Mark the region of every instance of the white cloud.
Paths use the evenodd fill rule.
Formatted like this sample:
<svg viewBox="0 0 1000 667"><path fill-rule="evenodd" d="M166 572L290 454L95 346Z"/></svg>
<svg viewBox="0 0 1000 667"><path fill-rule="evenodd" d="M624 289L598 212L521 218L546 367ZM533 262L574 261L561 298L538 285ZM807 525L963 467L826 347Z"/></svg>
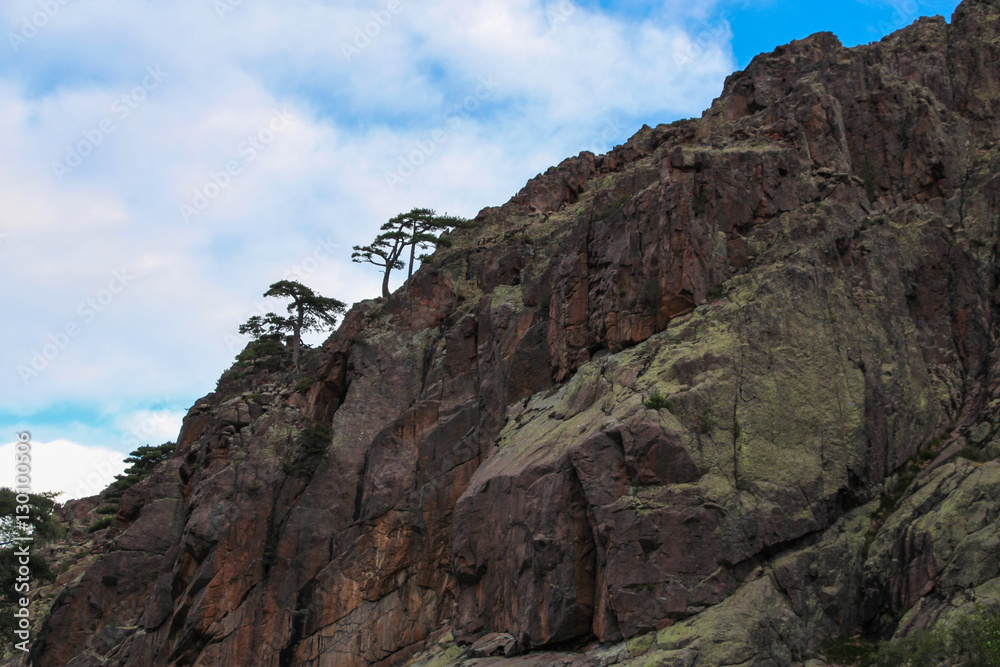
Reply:
<svg viewBox="0 0 1000 667"><path fill-rule="evenodd" d="M121 434L121 446L129 451L144 445L157 445L167 442L176 442L186 410L178 410L166 408L140 410L118 416L116 427Z"/></svg>
<svg viewBox="0 0 1000 667"><path fill-rule="evenodd" d="M59 502L94 495L101 491L125 470L124 455L119 452L100 447L87 447L65 440L60 439L47 442L31 442L31 493L38 493L48 491L63 492L58 498ZM15 484L15 443L0 445L0 460L11 463L0 466L0 486L13 488Z"/></svg>
<svg viewBox="0 0 1000 667"><path fill-rule="evenodd" d="M189 403L214 387L215 379L233 360L225 339L253 312L266 286L312 258L317 261L303 282L349 303L379 294L377 270L349 262L351 246L368 241L387 218L418 205L470 216L513 195L527 179L579 150L607 148L626 139L642 123L693 115L708 105L733 67L727 30L699 36L689 24L707 17L670 1L641 20L564 1L515 0L400 2L401 9L380 25L366 46L347 59L343 51L389 2L243 2L220 18L207 0L150 3L93 0L68 3L0 66L0 235L0 281L18 288L4 291L0 308L18 323L0 331L7 362L0 367L0 404L19 414L60 403L96 404L98 410L168 397ZM0 33L19 32L38 8L37 0L11 0L0 7ZM292 112L293 120L264 144L261 135L278 109ZM385 177L430 145L411 173L390 189ZM101 301L116 270L135 276L124 289ZM194 201L197 191L209 200L198 215L184 221L179 208ZM88 154L62 178L52 166L74 152ZM314 256L319 241L340 250ZM163 73L153 86L149 68ZM446 137L428 145L436 129ZM239 173L220 176L233 163ZM37 372L22 381L21 368Z"/></svg>

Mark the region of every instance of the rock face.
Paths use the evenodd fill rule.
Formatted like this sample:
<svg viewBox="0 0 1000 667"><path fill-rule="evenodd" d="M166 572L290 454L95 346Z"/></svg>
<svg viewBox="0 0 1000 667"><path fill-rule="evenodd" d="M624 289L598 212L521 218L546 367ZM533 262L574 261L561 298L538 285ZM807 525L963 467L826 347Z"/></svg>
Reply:
<svg viewBox="0 0 1000 667"><path fill-rule="evenodd" d="M1000 362L996 354L1000 321L1000 5L993 0L965 0L950 23L926 18L876 44L845 50L831 34L818 34L759 57L727 81L723 94L699 120L644 129L605 156L583 153L538 176L503 207L486 209L415 275L407 293L356 305L324 347L307 355L300 373L236 364L185 419L174 457L126 494L102 556L59 594L32 653L39 665L449 665L475 658L477 665L790 665L816 661L823 638L859 632L882 638L914 631L979 604L1000 602Z"/></svg>

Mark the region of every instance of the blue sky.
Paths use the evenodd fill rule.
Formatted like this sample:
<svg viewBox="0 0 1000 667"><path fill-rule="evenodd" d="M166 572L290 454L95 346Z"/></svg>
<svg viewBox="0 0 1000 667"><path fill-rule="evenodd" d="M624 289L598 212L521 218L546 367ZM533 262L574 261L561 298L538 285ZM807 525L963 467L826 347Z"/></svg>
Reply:
<svg viewBox="0 0 1000 667"><path fill-rule="evenodd" d="M729 3L722 13L729 23L733 33L732 45L738 69L745 68L755 55L815 32L826 31L835 33L845 46L854 46L875 41L892 32L908 25L921 16L941 15L948 19L959 3L949 0L900 0L893 2L874 0L843 0L809 3L798 0L774 0L758 2L748 0Z"/></svg>
<svg viewBox="0 0 1000 667"><path fill-rule="evenodd" d="M349 261L351 246L369 241L386 218L419 205L466 217L507 200L533 175L584 149L603 153L642 126L699 115L721 91L724 79L758 53L819 30L833 30L847 46L873 41L923 15L950 15L957 3L915 0L847 0L820 4L796 0L712 0L707 2L570 0L396 0L352 1L178 0L162 3L117 0L5 0L0 12L0 202L0 264L3 362L0 366L0 443L13 443L16 431L29 430L36 444L37 483L78 495L110 479L109 462L140 445L174 439L186 408L210 390L243 344L235 335L238 325L267 305L259 295L276 279L298 279L325 294L353 302L379 294L378 271Z"/></svg>

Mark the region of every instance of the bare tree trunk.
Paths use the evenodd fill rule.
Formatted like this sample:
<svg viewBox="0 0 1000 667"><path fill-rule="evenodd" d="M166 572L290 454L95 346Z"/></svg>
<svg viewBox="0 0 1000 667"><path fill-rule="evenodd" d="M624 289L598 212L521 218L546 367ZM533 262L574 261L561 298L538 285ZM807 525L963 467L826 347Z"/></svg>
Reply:
<svg viewBox="0 0 1000 667"><path fill-rule="evenodd" d="M415 239L416 233L415 222L414 226L411 230L410 257L408 268L408 274L406 282L406 288L408 289L412 276L415 254L415 246L416 244Z"/></svg>
<svg viewBox="0 0 1000 667"><path fill-rule="evenodd" d="M391 269L388 265L385 269L384 275L382 283L382 295L384 299L388 299L390 295L388 286L389 282L389 277Z"/></svg>
<svg viewBox="0 0 1000 667"><path fill-rule="evenodd" d="M293 333L293 365L297 371L299 364L301 331L304 315L302 308L300 307L294 324Z"/></svg>

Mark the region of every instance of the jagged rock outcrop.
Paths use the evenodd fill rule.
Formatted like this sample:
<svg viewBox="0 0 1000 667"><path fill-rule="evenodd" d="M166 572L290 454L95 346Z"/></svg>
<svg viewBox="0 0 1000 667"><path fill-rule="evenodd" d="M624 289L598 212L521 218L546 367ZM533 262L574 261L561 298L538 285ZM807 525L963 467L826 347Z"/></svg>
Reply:
<svg viewBox="0 0 1000 667"><path fill-rule="evenodd" d="M876 44L845 50L831 34L819 34L761 56L727 81L723 94L701 119L644 129L607 155L581 154L537 177L504 206L482 210L475 230L462 230L416 274L405 295L357 304L323 347L306 356L301 374L236 364L185 418L174 458L126 494L104 555L58 597L33 654L41 665L448 665L475 658L477 665L790 665L816 661L824 637L861 632L881 638L923 627L978 603L1000 602L997 519L1000 508L1000 260L1000 5L993 0L965 0L950 23L926 18Z"/></svg>

